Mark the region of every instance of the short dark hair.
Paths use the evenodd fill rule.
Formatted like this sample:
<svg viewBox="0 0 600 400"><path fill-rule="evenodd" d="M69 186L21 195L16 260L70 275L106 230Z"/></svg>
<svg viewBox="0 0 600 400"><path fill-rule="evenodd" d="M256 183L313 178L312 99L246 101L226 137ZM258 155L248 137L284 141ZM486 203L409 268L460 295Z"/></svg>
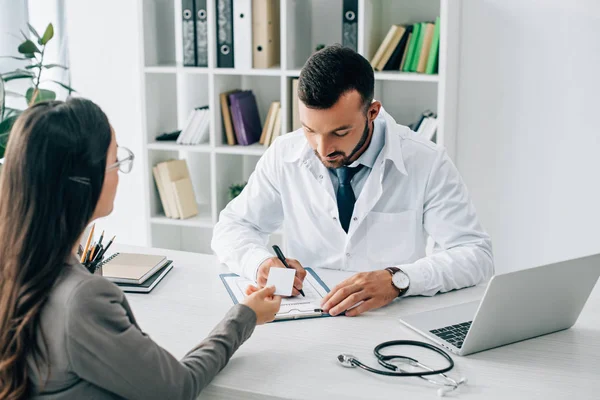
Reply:
<svg viewBox="0 0 600 400"><path fill-rule="evenodd" d="M323 109L331 108L339 99L342 95L352 90L356 90L361 95L365 111L373 100L374 92L374 73L371 65L364 57L351 49L340 45L333 45L325 48L313 54L307 61L300 74L298 84L298 97L308 108Z"/></svg>

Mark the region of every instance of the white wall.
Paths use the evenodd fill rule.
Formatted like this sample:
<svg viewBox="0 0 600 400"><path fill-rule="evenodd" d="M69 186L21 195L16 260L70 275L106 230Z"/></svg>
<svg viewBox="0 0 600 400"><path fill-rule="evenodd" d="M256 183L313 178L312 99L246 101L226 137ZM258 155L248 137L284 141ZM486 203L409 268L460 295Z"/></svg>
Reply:
<svg viewBox="0 0 600 400"><path fill-rule="evenodd" d="M600 252L598 232L600 228L600 128L598 121L600 105L600 1L524 0L482 0L463 2L460 72L457 164L469 188L483 223L493 239L497 273L529 267L544 263Z"/></svg>
<svg viewBox="0 0 600 400"><path fill-rule="evenodd" d="M137 158L132 172L127 175L121 174L115 209L112 215L98 222L96 231L105 229L107 236L117 235L118 243L147 245L147 228L145 218L148 206L145 201L143 181L145 174L143 170L145 164L142 153L141 86L141 53L139 37L142 33L137 11L138 1L106 0L101 1L89 0L66 0L67 28L71 69L72 85L81 95L94 101L106 112L116 132L119 144L127 147L133 151Z"/></svg>
<svg viewBox="0 0 600 400"><path fill-rule="evenodd" d="M27 9L27 4L21 1L7 0L0 0L0 56L21 56L17 50L18 46L24 40L20 32L21 29L26 33L28 32L27 23L28 14ZM0 73L5 73L16 69L25 67L26 62L7 58L0 58ZM15 80L6 84L6 90L24 94L29 86L29 81L23 80ZM6 104L8 107L22 109L26 107L26 103L24 99L10 96L6 96Z"/></svg>

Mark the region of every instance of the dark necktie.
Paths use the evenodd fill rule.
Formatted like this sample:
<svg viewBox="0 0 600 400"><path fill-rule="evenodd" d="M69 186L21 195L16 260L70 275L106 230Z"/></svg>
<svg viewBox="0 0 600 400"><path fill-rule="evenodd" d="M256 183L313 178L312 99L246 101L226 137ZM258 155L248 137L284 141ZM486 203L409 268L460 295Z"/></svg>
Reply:
<svg viewBox="0 0 600 400"><path fill-rule="evenodd" d="M361 169L363 165L359 165L358 167L352 168L344 166L334 170L337 176L339 183L336 196L339 213L339 218L341 225L345 232L348 232L348 230L353 211L354 206L356 199L350 182L356 173Z"/></svg>

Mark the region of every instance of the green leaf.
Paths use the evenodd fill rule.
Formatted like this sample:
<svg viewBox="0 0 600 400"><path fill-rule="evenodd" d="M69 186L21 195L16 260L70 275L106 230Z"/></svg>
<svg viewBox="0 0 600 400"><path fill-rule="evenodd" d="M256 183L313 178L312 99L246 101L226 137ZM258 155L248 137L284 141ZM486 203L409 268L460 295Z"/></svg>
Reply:
<svg viewBox="0 0 600 400"><path fill-rule="evenodd" d="M39 41L41 41L41 37L40 36L32 25L28 23L29 24L27 24L30 30L38 40ZM39 42L37 42L40 44L43 44Z"/></svg>
<svg viewBox="0 0 600 400"><path fill-rule="evenodd" d="M41 64L37 63L39 64L33 64L25 67L26 70L28 70L41 67Z"/></svg>
<svg viewBox="0 0 600 400"><path fill-rule="evenodd" d="M27 90L26 97L28 106L30 106L36 103L49 100L56 100L56 93L50 90L42 89L37 89L37 94L34 100L33 97L34 97L35 89L32 87Z"/></svg>
<svg viewBox="0 0 600 400"><path fill-rule="evenodd" d="M47 44L54 34L54 31L52 23L49 23L45 31L41 40L43 42L40 44L44 45Z"/></svg>
<svg viewBox="0 0 600 400"><path fill-rule="evenodd" d="M15 75L3 76L2 79L6 82L19 79L32 79L33 77L32 75L26 74L17 74Z"/></svg>
<svg viewBox="0 0 600 400"><path fill-rule="evenodd" d="M34 43L30 40L27 40L21 44L18 48L19 53L24 54L41 53L40 51Z"/></svg>
<svg viewBox="0 0 600 400"><path fill-rule="evenodd" d="M68 92L69 90L69 95L72 92L76 92L76 90L75 90L69 86L65 84L55 80L48 80L55 83L66 89Z"/></svg>
<svg viewBox="0 0 600 400"><path fill-rule="evenodd" d="M46 64L48 65L44 65L43 68L48 69L57 68L61 68L66 70L69 68L63 65L57 64Z"/></svg>

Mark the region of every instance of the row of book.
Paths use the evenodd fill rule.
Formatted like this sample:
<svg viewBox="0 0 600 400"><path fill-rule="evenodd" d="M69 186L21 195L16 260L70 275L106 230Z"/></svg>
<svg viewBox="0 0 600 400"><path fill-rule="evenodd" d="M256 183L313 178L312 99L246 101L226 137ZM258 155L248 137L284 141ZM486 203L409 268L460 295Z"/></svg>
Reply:
<svg viewBox="0 0 600 400"><path fill-rule="evenodd" d="M190 113L184 127L179 135L177 139L177 144L188 145L195 145L209 142L210 124L210 115L208 106L204 106L195 109Z"/></svg>
<svg viewBox="0 0 600 400"><path fill-rule="evenodd" d="M417 23L410 25L393 25L388 32L372 59L371 64L376 71L391 71L416 72L420 73L433 74L437 73L439 60L440 24L440 19L438 16L434 23L428 22Z"/></svg>
<svg viewBox="0 0 600 400"><path fill-rule="evenodd" d="M259 68L268 68L280 64L280 13L279 0L216 0L216 15L217 27L216 32L217 66L221 68L238 68L242 69ZM208 38L207 15L207 0L182 0L182 32L183 62L184 66L208 67Z"/></svg>
<svg viewBox="0 0 600 400"><path fill-rule="evenodd" d="M153 174L154 178L165 215L169 218L180 219L185 219L194 216L198 214L198 208L187 164L185 160L169 160L171 161L162 162L153 167Z"/></svg>

